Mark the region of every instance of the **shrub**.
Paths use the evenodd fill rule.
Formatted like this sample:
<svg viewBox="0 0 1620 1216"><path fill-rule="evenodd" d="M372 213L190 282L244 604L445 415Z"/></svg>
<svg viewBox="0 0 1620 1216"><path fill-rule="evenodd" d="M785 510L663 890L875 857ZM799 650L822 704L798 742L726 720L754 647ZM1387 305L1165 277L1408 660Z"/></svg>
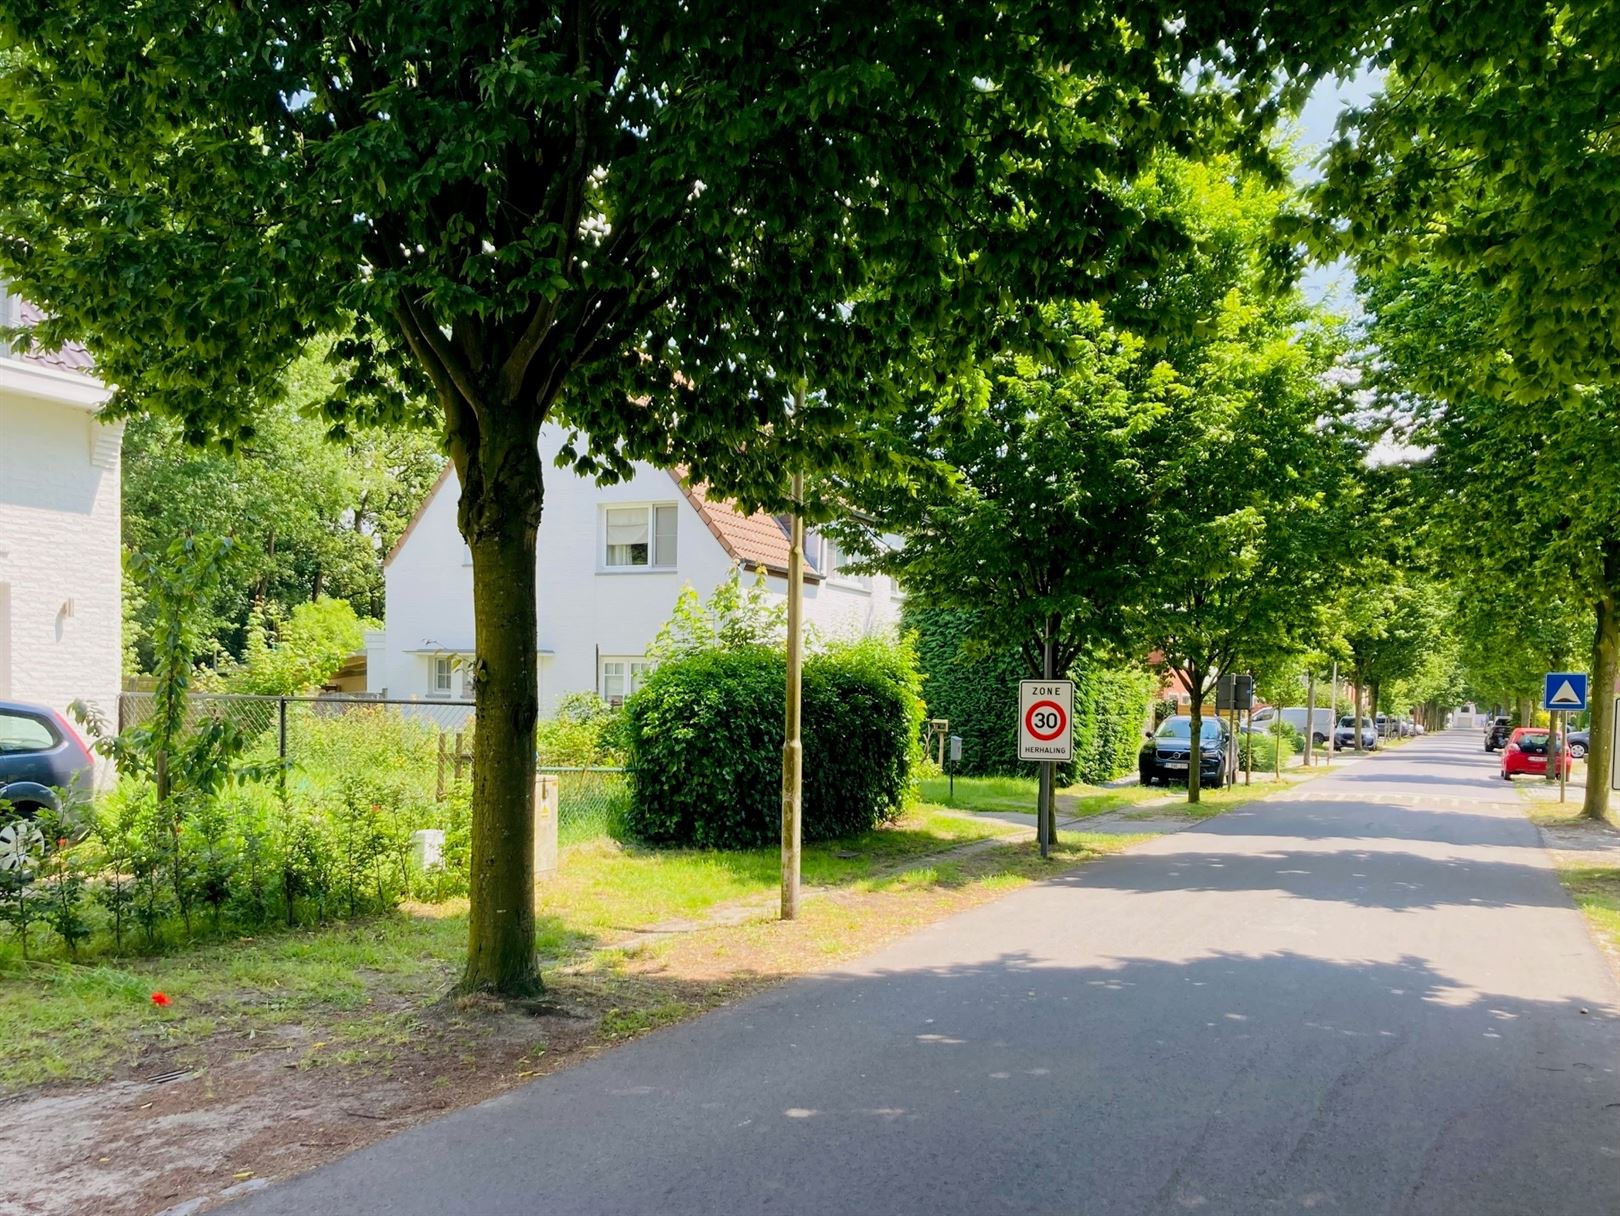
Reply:
<svg viewBox="0 0 1620 1216"><path fill-rule="evenodd" d="M692 653L661 665L625 707L625 734L631 791L625 827L631 835L651 842L712 848L757 848L780 838L782 720L785 691L785 656L770 648ZM806 660L803 673L804 838L813 841L867 831L898 813L908 793L919 748L922 707L911 646L869 639L835 646Z"/></svg>
<svg viewBox="0 0 1620 1216"><path fill-rule="evenodd" d="M1277 762L1278 739L1270 734L1244 732L1239 735L1239 768L1251 768L1255 771L1268 772L1273 770ZM1293 748L1286 733L1281 741L1286 763L1286 756Z"/></svg>
<svg viewBox="0 0 1620 1216"><path fill-rule="evenodd" d="M537 740L540 764L547 768L617 767L622 761L620 712L607 704L594 691L567 694L559 703L555 716L537 723Z"/></svg>

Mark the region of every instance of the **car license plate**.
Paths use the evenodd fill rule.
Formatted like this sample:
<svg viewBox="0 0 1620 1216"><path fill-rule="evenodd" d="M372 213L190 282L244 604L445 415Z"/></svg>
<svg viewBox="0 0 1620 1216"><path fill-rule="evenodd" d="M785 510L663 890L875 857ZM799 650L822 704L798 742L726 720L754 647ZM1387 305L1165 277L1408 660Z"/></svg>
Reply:
<svg viewBox="0 0 1620 1216"><path fill-rule="evenodd" d="M1184 769L1188 768L1188 762L1183 760L1179 761L1171 760L1173 761L1165 761L1162 766L1167 769Z"/></svg>

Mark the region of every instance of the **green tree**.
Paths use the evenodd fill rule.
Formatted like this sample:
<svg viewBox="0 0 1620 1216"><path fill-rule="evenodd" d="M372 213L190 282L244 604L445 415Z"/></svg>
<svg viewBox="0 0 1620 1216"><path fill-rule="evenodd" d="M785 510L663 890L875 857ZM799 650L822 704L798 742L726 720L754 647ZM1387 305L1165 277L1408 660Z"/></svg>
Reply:
<svg viewBox="0 0 1620 1216"><path fill-rule="evenodd" d="M1201 223L1201 238L1165 278L1149 283L1141 309L1164 297L1181 301L1165 312L1164 359L1175 369L1177 388L1149 438L1155 458L1146 475L1154 493L1143 505L1153 529L1130 619L1133 633L1190 690L1193 737L1200 737L1203 704L1219 677L1248 659L1269 666L1317 644L1322 606L1332 597L1363 446L1352 429L1338 424L1349 384L1337 367L1345 344L1335 321L1304 306L1296 288L1296 269L1280 256L1272 234L1291 206L1286 195L1246 177L1204 168L1168 184L1190 198ZM1200 775L1195 764L1189 768L1189 802L1200 800Z"/></svg>
<svg viewBox="0 0 1620 1216"><path fill-rule="evenodd" d="M1611 5L1587 0L1491 0L1471 7L1465 19L1441 19L1429 4L1396 4L1365 27L1365 51L1385 72L1385 88L1366 107L1345 117L1315 195L1321 210L1320 243L1330 250L1352 252L1363 269L1392 268L1419 260L1462 291L1486 293L1491 304L1479 321L1504 358L1450 367L1474 389L1523 404L1559 398L1578 386L1591 389L1620 384L1620 228L1612 220L1620 206L1620 142L1614 138L1614 98L1620 89L1620 38Z"/></svg>
<svg viewBox="0 0 1620 1216"><path fill-rule="evenodd" d="M225 684L231 691L259 695L292 695L317 690L334 675L347 657L362 647L366 628L375 628L378 622L359 618L347 601L323 597L295 606L285 620L270 620L262 610L253 613L241 663L229 665L223 672Z"/></svg>
<svg viewBox="0 0 1620 1216"><path fill-rule="evenodd" d="M1447 565L1469 574L1489 603L1508 591L1519 602L1502 610L1507 627L1492 640L1488 621L1464 614L1461 657L1481 693L1518 704L1521 714L1539 688L1539 678L1567 649L1569 620L1576 611L1585 617L1592 690L1591 772L1602 774L1609 764L1613 688L1620 663L1620 407L1614 389L1576 386L1527 409L1492 372L1517 357L1499 338L1501 294L1475 279L1460 278L1438 256L1396 267L1373 267L1363 276L1379 358L1378 390L1398 410L1407 433L1429 451L1423 467L1435 521L1433 543ZM1582 810L1596 819L1607 815L1607 782L1589 781Z"/></svg>
<svg viewBox="0 0 1620 1216"><path fill-rule="evenodd" d="M209 640L202 648L205 657L242 657L255 604L282 618L299 604L326 595L351 601L361 613L379 617L383 611L383 561L445 462L434 435L425 429L357 430L332 442L318 408L334 388L333 373L316 350L301 357L290 370L288 399L266 404L254 413L252 436L234 444L232 451L190 441L182 424L166 416L136 415L127 427L123 463L123 534L125 546L134 551L162 550L173 538L190 530L234 537L235 559L198 613ZM151 608L133 606L135 623L143 629L151 619ZM136 650L143 670L153 661L149 641Z"/></svg>
<svg viewBox="0 0 1620 1216"><path fill-rule="evenodd" d="M683 586L671 616L646 649L647 658L660 662L690 654L755 646L780 647L786 639L786 604L769 591L763 566L746 588L740 570L734 566L726 580L717 586L705 602L690 584Z"/></svg>
<svg viewBox="0 0 1620 1216"><path fill-rule="evenodd" d="M674 464L746 503L783 505L790 468L876 470L896 463L846 423L893 392L887 370L926 352L946 375L1002 299L1077 295L1157 239L1115 189L1156 145L1190 143L1238 111L1269 115L1278 70L1329 61L1345 23L1305 5L1088 4L1056 20L1048 4L894 3L877 10L829 3L635 4L610 10L571 2L496 9L459 0L383 6L171 0L16 0L0 16L0 268L52 312L40 340L86 340L124 403L181 415L188 431L243 442L295 350L319 333L339 333L348 375L324 407L340 425L415 416L410 393L429 389L462 490L457 518L474 566L476 736L467 989L536 992L530 852L537 687L534 551L543 502L537 431L552 416L580 433L565 454L584 473L621 476L636 457ZM792 390L807 382L818 392L790 414Z"/></svg>

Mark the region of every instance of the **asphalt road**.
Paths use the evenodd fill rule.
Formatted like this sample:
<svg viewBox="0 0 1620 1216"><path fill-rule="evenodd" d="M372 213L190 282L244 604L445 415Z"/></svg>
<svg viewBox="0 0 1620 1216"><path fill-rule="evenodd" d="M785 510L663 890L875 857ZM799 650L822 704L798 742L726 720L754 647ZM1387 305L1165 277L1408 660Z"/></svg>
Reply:
<svg viewBox="0 0 1620 1216"><path fill-rule="evenodd" d="M1620 1210L1620 988L1556 880L1536 835L1472 731L1456 731L1360 762L1282 799L1241 810L936 925L849 969L797 982L399 1136L240 1203L231 1216L533 1216L537 1214L962 1213L1309 1213L1584 1216Z"/></svg>

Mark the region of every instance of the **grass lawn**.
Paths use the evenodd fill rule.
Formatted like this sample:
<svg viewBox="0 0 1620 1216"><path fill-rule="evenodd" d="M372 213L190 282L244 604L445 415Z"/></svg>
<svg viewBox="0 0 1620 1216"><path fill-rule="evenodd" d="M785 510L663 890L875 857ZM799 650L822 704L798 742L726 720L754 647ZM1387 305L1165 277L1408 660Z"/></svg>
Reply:
<svg viewBox="0 0 1620 1216"><path fill-rule="evenodd" d="M1142 818L1163 818L1183 814L1203 819L1270 794L1290 784L1327 774L1332 769L1320 765L1307 769L1297 763L1284 769L1279 783L1269 770L1255 770L1252 784L1245 786L1241 780L1218 789L1203 788L1198 806L1187 804L1185 785L1145 787L1136 784L1112 788L1077 785L1059 789L1059 818L1074 819L1139 808ZM977 812L1013 812L1033 814L1037 785L1035 778L1009 777L957 777L954 798L950 795L948 778L925 778L922 783L924 801L938 806Z"/></svg>
<svg viewBox="0 0 1620 1216"><path fill-rule="evenodd" d="M0 1071L0 1093L55 1080L93 1080L125 1072L156 1054L173 1053L226 1033L240 1040L311 1022L323 1026L315 1042L376 1045L406 1035L413 1016L448 990L466 942L465 903L453 901L355 922L195 944L158 956L116 958L105 940L80 949L87 962L23 962L13 941L0 948ZM779 877L776 848L723 853L633 848L598 840L565 850L560 873L541 887L537 903L537 948L547 969L596 972L641 930L695 928L723 905L758 903L727 928L740 933L747 921L768 920ZM802 859L807 888L893 896L898 902L874 923L910 916L903 897L908 891L965 889L1046 871L1025 846L993 845L988 869L981 856L939 855L1005 834L1008 827L922 808L895 825L841 841L808 845ZM1071 861L1121 846L1117 839L1086 841L1071 839ZM829 945L864 939L844 925L833 933ZM622 1034L627 1005L609 1000ZM171 1004L160 1009L150 1000L153 992L164 992Z"/></svg>
<svg viewBox="0 0 1620 1216"><path fill-rule="evenodd" d="M1011 812L1033 814L1037 788L1037 779L1020 777L956 777L953 798L948 777L928 777L921 782L923 801L932 805L976 812ZM1060 809L1068 818L1089 816L1126 808L1147 799L1162 797L1164 791L1151 791L1137 785L1110 788L1076 785L1058 789L1059 796L1067 800Z"/></svg>
<svg viewBox="0 0 1620 1216"><path fill-rule="evenodd" d="M1577 866L1560 870L1560 878L1599 936L1612 951L1620 951L1620 868Z"/></svg>

